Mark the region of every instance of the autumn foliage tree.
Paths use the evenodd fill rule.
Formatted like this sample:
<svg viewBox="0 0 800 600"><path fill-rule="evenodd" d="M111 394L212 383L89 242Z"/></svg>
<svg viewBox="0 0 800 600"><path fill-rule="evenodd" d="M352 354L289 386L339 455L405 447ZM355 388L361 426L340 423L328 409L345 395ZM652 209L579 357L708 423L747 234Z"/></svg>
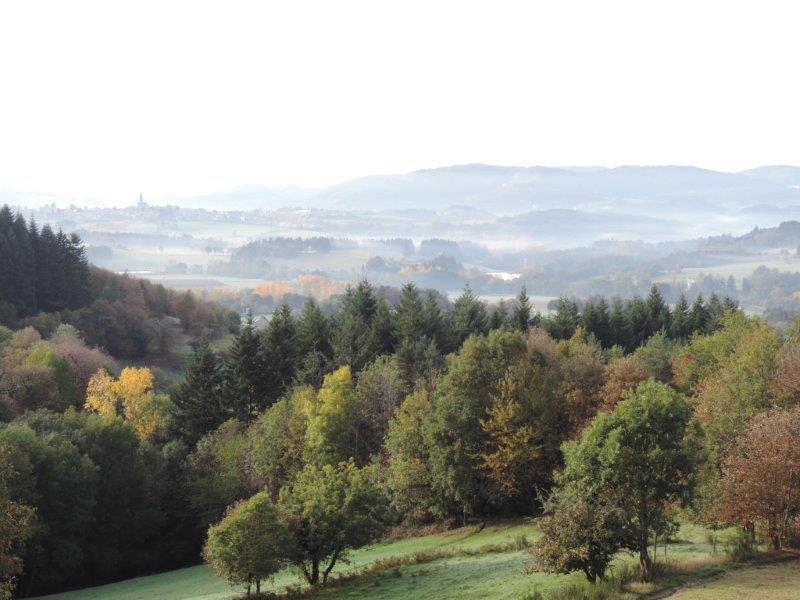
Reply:
<svg viewBox="0 0 800 600"><path fill-rule="evenodd" d="M724 519L744 525L760 522L764 524L766 536L772 549L780 549L785 543L789 530L800 513L800 406L789 410L777 409L756 417L725 458L723 465L722 496L720 504L721 515Z"/></svg>
<svg viewBox="0 0 800 600"><path fill-rule="evenodd" d="M144 439L150 436L160 427L164 426L168 397L155 392L152 372L147 368L125 367L117 380L104 369L100 369L88 383L85 407L102 415L109 416L122 415L129 422L140 438Z"/></svg>

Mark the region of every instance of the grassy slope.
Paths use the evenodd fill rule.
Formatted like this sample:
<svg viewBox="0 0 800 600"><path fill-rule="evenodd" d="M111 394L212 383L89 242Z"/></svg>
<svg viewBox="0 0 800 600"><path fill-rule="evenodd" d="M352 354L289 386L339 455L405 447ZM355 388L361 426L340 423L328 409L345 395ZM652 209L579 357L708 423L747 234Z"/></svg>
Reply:
<svg viewBox="0 0 800 600"><path fill-rule="evenodd" d="M534 590L544 592L582 580L582 575L524 574L523 567L532 560L527 552L510 551L440 559L429 563L407 565L367 575L337 587L327 588L315 596L322 599L431 600L478 598L490 600L509 600L523 598ZM89 589L48 596L46 600L142 600L154 598L161 600L223 600L236 595L237 591L215 577L203 566L189 568ZM352 553L349 564L340 564L334 572L343 573L361 568L377 560L408 555L428 550L477 549L484 545L508 542L522 534L533 540L538 534L532 525L524 523L491 525L479 532L470 527L445 533L376 544ZM701 587L687 589L673 597L690 600L766 597L762 584L770 586L768 598L775 600L800 597L800 568L797 563L750 567L727 574ZM668 561L684 567L658 587L669 588L721 573L726 569L721 556L712 556L710 546L705 542L706 531L699 527L687 525L681 528L679 540L668 545ZM301 583L295 573L288 570L279 574L270 588L275 589ZM613 568L635 563L634 557L625 555L616 559ZM736 595L738 589L753 590L754 595ZM644 594L655 590L646 586L637 591ZM664 561L662 546L656 560Z"/></svg>
<svg viewBox="0 0 800 600"><path fill-rule="evenodd" d="M217 600L231 597L237 592L221 580L216 578L202 565L176 571L139 578L99 587L42 597L48 600L141 600L157 598L161 600ZM518 535L535 536L533 525L525 524L487 526L482 532L476 532L473 527L440 534L381 543L352 552L349 564L340 564L335 571L341 573L360 568L382 558L407 555L426 550L461 548L477 548L486 544L496 544L509 541ZM494 574L502 567L505 574L513 574L521 579L521 565L530 558L524 553L506 553L476 557L471 564L482 565L483 573ZM280 588L301 582L293 572L285 571L276 576L274 587ZM453 567L466 559L451 559L417 567L430 569L435 568L442 574L445 563ZM356 586L352 584L334 591L342 592ZM479 583L483 576L472 577L473 582ZM504 580L499 577L496 585L501 585ZM508 596L491 596L503 599Z"/></svg>
<svg viewBox="0 0 800 600"><path fill-rule="evenodd" d="M771 600L797 600L800 596L800 561L792 561L778 564L753 567L731 572L706 583L680 591L669 597L675 600L753 600L764 598Z"/></svg>

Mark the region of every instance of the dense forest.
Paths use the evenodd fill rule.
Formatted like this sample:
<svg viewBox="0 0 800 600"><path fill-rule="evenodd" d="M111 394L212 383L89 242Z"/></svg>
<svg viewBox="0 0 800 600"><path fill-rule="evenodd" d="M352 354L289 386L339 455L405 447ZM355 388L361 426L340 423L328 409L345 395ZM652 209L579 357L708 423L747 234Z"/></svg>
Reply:
<svg viewBox="0 0 800 600"><path fill-rule="evenodd" d="M437 295L406 284L392 306L366 281L348 289L335 313L328 315L311 299L298 314L281 305L262 332L246 321L227 352L219 354L201 336L182 381L164 394L147 367L124 367L67 323L44 336L31 326L1 332L0 345L2 420L0 443L10 468L3 481L10 502L33 509L18 556L18 591L26 595L103 582L194 563L210 527L253 494L256 507L294 515L292 537L312 535L302 514L308 495L357 493L358 505L330 518L349 531L342 544L321 555L298 554L291 559L316 583L347 548L362 544L392 525L414 526L435 521L448 523L541 511L540 494L554 485L553 473L563 465L562 442L575 438L598 411L611 409L640 381L675 384L681 351L732 328L764 327L742 316L730 301L708 300L668 307L655 287L647 299L597 300L580 305L564 299L552 316L533 314L524 289L512 305L491 310L468 289L449 307ZM206 558L215 565L217 533L206 543ZM350 519L365 518L354 530Z"/></svg>

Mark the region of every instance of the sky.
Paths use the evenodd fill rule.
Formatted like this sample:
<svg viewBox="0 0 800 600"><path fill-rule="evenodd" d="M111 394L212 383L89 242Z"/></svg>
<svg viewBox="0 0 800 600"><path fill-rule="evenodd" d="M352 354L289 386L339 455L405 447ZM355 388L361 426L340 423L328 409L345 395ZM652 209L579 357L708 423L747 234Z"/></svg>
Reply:
<svg viewBox="0 0 800 600"><path fill-rule="evenodd" d="M733 171L769 164L800 164L800 79L798 75L800 3L768 1L501 1L259 1L23 1L0 3L0 189L49 191L77 199L127 203L141 191L148 197L198 194L245 184L323 186L354 177L473 162L525 166L679 164Z"/></svg>

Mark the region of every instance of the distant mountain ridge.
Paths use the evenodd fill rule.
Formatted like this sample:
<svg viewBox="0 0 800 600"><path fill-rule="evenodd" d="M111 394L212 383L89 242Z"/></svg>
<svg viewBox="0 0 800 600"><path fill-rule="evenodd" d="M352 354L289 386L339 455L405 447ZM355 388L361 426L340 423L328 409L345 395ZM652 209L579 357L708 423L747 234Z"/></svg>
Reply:
<svg viewBox="0 0 800 600"><path fill-rule="evenodd" d="M478 164L462 164L392 175L371 175L320 188L274 187L251 184L207 194L181 197L144 198L154 204L171 204L187 207L227 210L274 209L290 207L354 211L425 210L445 210L455 205L502 216L546 209L598 211L660 218L654 211L688 212L695 216L704 215L735 214L762 208L771 210L800 207L800 167L782 165L766 166L739 172L723 172L688 166L554 167L525 167ZM15 204L24 204L26 194L6 191L0 194Z"/></svg>
<svg viewBox="0 0 800 600"><path fill-rule="evenodd" d="M287 206L347 210L445 209L452 205L469 206L500 215L526 212L532 209L568 209L601 210L649 215L654 207L710 212L741 210L754 205L793 206L800 204L800 167L770 166L734 173L723 172L687 166L623 166L614 168L592 167L520 167L477 164L466 164L416 171L398 175L373 175L350 180L320 189L282 188L248 186L207 195L181 199L181 204L201 206L222 203L229 209L242 202L241 208L274 209Z"/></svg>

